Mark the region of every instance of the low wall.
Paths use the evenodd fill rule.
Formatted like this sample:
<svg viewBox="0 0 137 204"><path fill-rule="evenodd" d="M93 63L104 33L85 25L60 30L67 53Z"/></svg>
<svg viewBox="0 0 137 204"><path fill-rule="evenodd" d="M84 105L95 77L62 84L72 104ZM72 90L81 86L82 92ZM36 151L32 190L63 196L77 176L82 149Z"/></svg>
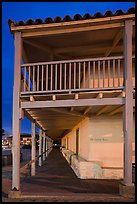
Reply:
<svg viewBox="0 0 137 204"><path fill-rule="evenodd" d="M65 158L68 162L73 170L77 176L78 178L85 179L92 179L90 178L97 179L119 179L123 178L123 169L116 167L118 168L108 167L110 168L101 166L101 162L97 161L88 161L84 159L79 156L78 156L73 152L64 148L62 148L62 153Z"/></svg>

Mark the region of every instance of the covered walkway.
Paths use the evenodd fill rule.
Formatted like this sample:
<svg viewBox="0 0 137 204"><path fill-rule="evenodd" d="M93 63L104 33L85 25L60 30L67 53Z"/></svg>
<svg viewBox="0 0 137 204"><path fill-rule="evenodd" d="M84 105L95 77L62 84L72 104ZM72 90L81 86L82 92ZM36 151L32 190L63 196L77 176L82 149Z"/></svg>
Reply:
<svg viewBox="0 0 137 204"><path fill-rule="evenodd" d="M117 180L105 180L87 179L85 180L77 178L77 177L63 156L60 149L58 148L53 148L53 149L41 167L37 166L36 171L36 176L30 177L32 176L28 176L24 178L21 182L21 190L22 194L27 194L29 188L29 194L49 194L49 193L58 195L59 192L59 194L78 193L101 193L117 195L119 194L119 181Z"/></svg>

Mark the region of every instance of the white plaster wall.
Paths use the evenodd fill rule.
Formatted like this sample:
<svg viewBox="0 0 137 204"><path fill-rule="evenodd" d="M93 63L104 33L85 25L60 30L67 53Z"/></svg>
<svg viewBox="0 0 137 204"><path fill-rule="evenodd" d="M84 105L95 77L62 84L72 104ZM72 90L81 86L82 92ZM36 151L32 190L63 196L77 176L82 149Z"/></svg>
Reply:
<svg viewBox="0 0 137 204"><path fill-rule="evenodd" d="M90 123L89 122L89 118L85 118L87 119L84 119L77 125L73 128L71 132L66 135L62 140L62 145L63 143L63 142L66 138L67 136L68 138L68 149L75 153L76 151L76 129L79 128L79 156L81 156L83 158L88 160L89 144L89 136L88 138L89 132L89 127Z"/></svg>
<svg viewBox="0 0 137 204"><path fill-rule="evenodd" d="M79 128L79 157L73 156L71 159L71 166L74 171L79 178L84 179L88 178L109 179L118 179L123 178L123 139L123 129L122 114L118 114L110 116L103 114L99 116L94 116L85 119L81 121L78 125L74 127L72 131L65 136L61 141L68 141L67 152L64 148L62 151L64 155L68 162L70 162L70 155L76 152L76 129ZM133 142L132 144L133 148L133 152L132 161L135 162L134 149L135 151L135 119L134 117L133 130Z"/></svg>
<svg viewBox="0 0 137 204"><path fill-rule="evenodd" d="M122 114L118 114L110 116L106 115L95 116L90 118L90 128L89 135L90 141L89 146L89 161L99 161L102 163L102 167L123 167L123 139L124 141L123 134L123 129ZM135 124L133 127L133 149L134 151L135 131ZM133 162L134 160L134 155L133 158Z"/></svg>

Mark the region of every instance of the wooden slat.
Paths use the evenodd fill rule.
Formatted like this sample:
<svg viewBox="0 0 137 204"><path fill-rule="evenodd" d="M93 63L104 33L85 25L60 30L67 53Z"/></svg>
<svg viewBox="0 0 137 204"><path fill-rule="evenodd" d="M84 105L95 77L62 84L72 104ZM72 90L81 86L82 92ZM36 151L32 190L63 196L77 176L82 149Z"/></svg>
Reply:
<svg viewBox="0 0 137 204"><path fill-rule="evenodd" d="M120 86L120 59L118 59L118 86Z"/></svg>
<svg viewBox="0 0 137 204"><path fill-rule="evenodd" d="M88 63L88 88L90 88L90 60Z"/></svg>
<svg viewBox="0 0 137 204"><path fill-rule="evenodd" d="M74 90L76 87L76 63L74 61Z"/></svg>
<svg viewBox="0 0 137 204"><path fill-rule="evenodd" d="M60 64L60 91L62 88L62 64Z"/></svg>
<svg viewBox="0 0 137 204"><path fill-rule="evenodd" d="M95 86L95 60L93 63L93 89Z"/></svg>
<svg viewBox="0 0 137 204"><path fill-rule="evenodd" d="M46 90L48 90L48 65L46 65Z"/></svg>
<svg viewBox="0 0 137 204"><path fill-rule="evenodd" d="M113 60L113 87L115 87L115 60Z"/></svg>
<svg viewBox="0 0 137 204"><path fill-rule="evenodd" d="M30 67L29 65L28 72L28 89L30 92Z"/></svg>
<svg viewBox="0 0 137 204"><path fill-rule="evenodd" d="M26 65L24 68L24 93L26 90Z"/></svg>
<svg viewBox="0 0 137 204"><path fill-rule="evenodd" d="M65 64L65 68L64 81L64 89L66 89L66 62Z"/></svg>
<svg viewBox="0 0 137 204"><path fill-rule="evenodd" d="M57 63L55 66L55 90L57 90Z"/></svg>
<svg viewBox="0 0 137 204"><path fill-rule="evenodd" d="M33 91L35 91L35 66L33 66Z"/></svg>
<svg viewBox="0 0 137 204"><path fill-rule="evenodd" d="M69 63L69 91L71 88L71 63Z"/></svg>
<svg viewBox="0 0 137 204"><path fill-rule="evenodd" d="M84 60L83 67L83 79L84 89L85 87L85 62Z"/></svg>
<svg viewBox="0 0 137 204"><path fill-rule="evenodd" d="M105 60L103 60L103 87L105 87Z"/></svg>
<svg viewBox="0 0 137 204"><path fill-rule="evenodd" d="M37 91L39 91L39 64L37 67Z"/></svg>
<svg viewBox="0 0 137 204"><path fill-rule="evenodd" d="M50 89L52 90L52 85L53 73L53 66L52 63L50 69L51 67L51 85Z"/></svg>
<svg viewBox="0 0 137 204"><path fill-rule="evenodd" d="M41 88L42 92L43 90L43 83L44 74L44 70L43 66L45 65L42 65L42 77Z"/></svg>
<svg viewBox="0 0 137 204"><path fill-rule="evenodd" d="M100 61L98 61L98 88L100 88Z"/></svg>
<svg viewBox="0 0 137 204"><path fill-rule="evenodd" d="M110 87L110 60L108 60L108 87Z"/></svg>
<svg viewBox="0 0 137 204"><path fill-rule="evenodd" d="M79 64L79 89L80 87L80 70L81 72L80 67L80 61Z"/></svg>

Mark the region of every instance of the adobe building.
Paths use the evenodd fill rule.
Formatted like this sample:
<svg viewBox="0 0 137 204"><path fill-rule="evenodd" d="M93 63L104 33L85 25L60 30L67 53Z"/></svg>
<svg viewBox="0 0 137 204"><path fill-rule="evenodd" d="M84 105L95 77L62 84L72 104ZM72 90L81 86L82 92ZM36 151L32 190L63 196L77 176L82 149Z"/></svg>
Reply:
<svg viewBox="0 0 137 204"><path fill-rule="evenodd" d="M25 115L32 123L32 161L31 175L34 176L36 163L35 156L35 125L40 129L39 138L40 142L39 151L39 156L46 151L48 156L53 147L53 141L60 139L62 147L61 148L62 153L78 177L82 179L92 178L97 179L123 179L123 182L119 184L120 194L124 195L128 192L131 192L134 187L132 180L132 163L135 163L135 127L134 123L135 95L135 8L129 8L127 12L118 9L114 14L109 10L105 12L104 15L98 12L92 16L87 13L83 16L77 14L72 18L67 15L62 19L58 16L53 20L50 16L44 20L40 19L15 22L9 19L10 30L14 38L15 51L14 49L14 81L13 104L13 166L12 191L20 192L20 124ZM42 160L40 156L39 165L41 166Z"/></svg>

